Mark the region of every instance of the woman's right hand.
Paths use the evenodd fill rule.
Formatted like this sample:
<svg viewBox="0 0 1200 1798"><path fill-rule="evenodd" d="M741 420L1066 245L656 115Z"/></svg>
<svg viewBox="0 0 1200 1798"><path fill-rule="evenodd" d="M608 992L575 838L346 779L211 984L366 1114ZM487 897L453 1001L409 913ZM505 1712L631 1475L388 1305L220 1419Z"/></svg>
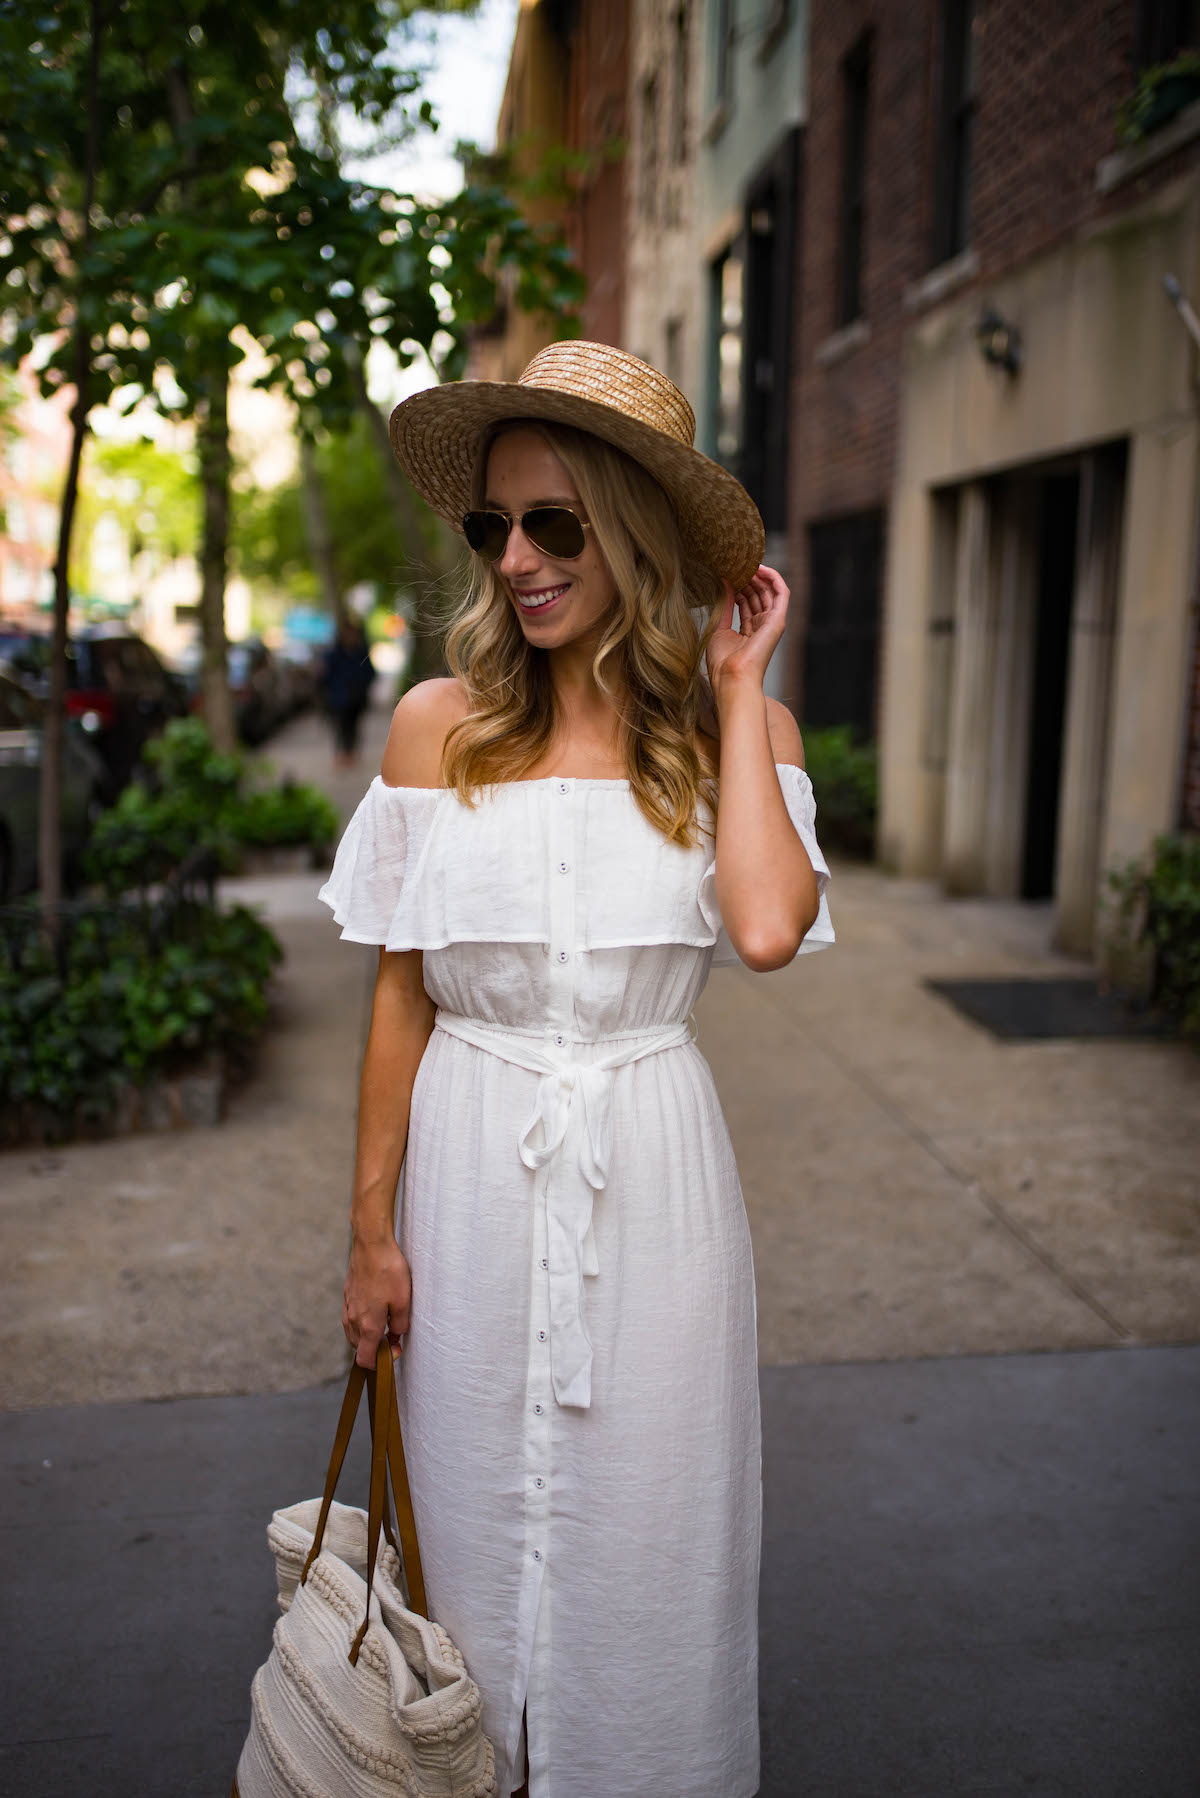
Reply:
<svg viewBox="0 0 1200 1798"><path fill-rule="evenodd" d="M394 1359L401 1353L401 1339L409 1329L411 1305L411 1271L407 1260L390 1234L372 1243L355 1238L352 1244L344 1290L342 1321L345 1334L355 1351L355 1360L364 1367L374 1368L380 1341L386 1336Z"/></svg>

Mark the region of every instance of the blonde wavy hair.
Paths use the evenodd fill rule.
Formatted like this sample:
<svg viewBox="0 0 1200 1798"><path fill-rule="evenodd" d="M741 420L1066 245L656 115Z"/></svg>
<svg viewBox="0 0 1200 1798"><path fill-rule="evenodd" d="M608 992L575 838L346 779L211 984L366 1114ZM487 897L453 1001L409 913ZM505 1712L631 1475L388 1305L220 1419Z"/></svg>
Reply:
<svg viewBox="0 0 1200 1798"><path fill-rule="evenodd" d="M483 443L473 482L473 503L483 503L489 449L504 430L529 427L543 435L572 478L618 595L592 662L596 682L618 704L630 790L643 815L670 840L688 846L697 843L699 801L716 810L717 779L696 748L697 723L712 711L702 657L718 619L724 591L714 571L686 563L672 504L654 478L630 457L589 433L552 422L515 419L494 426ZM556 722L547 653L528 644L498 571L474 555L467 589L450 620L445 646L447 665L467 693L470 710L448 733L442 756L442 781L470 806L485 785L520 779L546 755Z"/></svg>

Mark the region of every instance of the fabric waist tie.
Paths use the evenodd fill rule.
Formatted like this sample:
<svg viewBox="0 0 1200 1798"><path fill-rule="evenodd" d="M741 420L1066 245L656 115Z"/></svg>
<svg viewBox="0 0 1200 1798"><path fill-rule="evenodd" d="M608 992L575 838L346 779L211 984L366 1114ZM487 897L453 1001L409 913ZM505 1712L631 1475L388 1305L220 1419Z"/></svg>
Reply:
<svg viewBox="0 0 1200 1798"><path fill-rule="evenodd" d="M521 1160L531 1171L546 1170L551 1376L557 1404L587 1409L591 1401L592 1348L583 1320L583 1279L599 1274L592 1224L593 1197L606 1183L612 1143L611 1094L613 1071L647 1056L690 1043L694 1039L688 1022L622 1035L613 1049L590 1061L572 1055L569 1041L558 1052L539 1038L438 1009L434 1026L506 1061L541 1075L533 1109L517 1141Z"/></svg>

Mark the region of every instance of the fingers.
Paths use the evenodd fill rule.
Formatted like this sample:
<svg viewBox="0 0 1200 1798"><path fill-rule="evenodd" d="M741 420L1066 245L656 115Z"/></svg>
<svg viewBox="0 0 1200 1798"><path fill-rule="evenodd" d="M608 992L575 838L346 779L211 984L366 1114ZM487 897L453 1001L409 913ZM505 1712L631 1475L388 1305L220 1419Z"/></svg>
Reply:
<svg viewBox="0 0 1200 1798"><path fill-rule="evenodd" d="M365 1324L355 1336L347 1329L347 1336L355 1350L355 1359L359 1365L369 1369L375 1366L381 1341L386 1340L390 1346L393 1362L403 1353L403 1339L405 1332L393 1327L393 1320L389 1315L384 1328L375 1323Z"/></svg>

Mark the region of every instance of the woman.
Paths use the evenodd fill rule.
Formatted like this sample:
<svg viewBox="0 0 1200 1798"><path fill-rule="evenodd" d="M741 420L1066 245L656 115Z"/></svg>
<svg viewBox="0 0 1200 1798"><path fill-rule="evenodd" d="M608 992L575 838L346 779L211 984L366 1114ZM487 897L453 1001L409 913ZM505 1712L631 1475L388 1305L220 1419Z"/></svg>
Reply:
<svg viewBox="0 0 1200 1798"><path fill-rule="evenodd" d="M571 342L542 351L517 383L454 383L408 399L392 418L393 445L415 486L475 550L471 591L447 637L452 679L422 683L398 705L378 777L349 826L324 896L349 938L381 945L372 1022L363 1064L344 1331L367 1366L383 1334L404 1354L401 1402L430 1605L479 1682L503 1796L527 1782L531 1798L748 1798L757 1789L756 1620L760 1526L760 1450L752 1257L736 1167L709 1068L690 1038L689 1015L715 957L769 970L832 938L800 736L785 708L763 698L763 674L785 624L787 588L760 560L762 523L739 483L692 448L693 416L678 389L641 361L603 346ZM398 1245L392 1212L403 1161Z"/></svg>
<svg viewBox="0 0 1200 1798"><path fill-rule="evenodd" d="M342 770L351 767L357 759L359 733L362 715L368 707L371 687L375 677L367 637L362 624L346 614L339 619L335 640L325 655L322 671L322 686L325 703L333 724L335 743L335 767Z"/></svg>

